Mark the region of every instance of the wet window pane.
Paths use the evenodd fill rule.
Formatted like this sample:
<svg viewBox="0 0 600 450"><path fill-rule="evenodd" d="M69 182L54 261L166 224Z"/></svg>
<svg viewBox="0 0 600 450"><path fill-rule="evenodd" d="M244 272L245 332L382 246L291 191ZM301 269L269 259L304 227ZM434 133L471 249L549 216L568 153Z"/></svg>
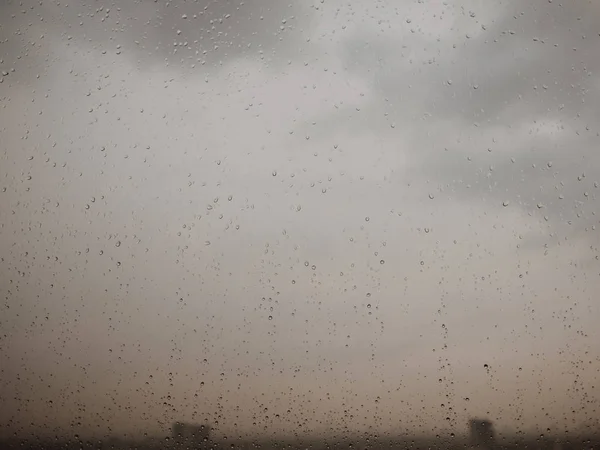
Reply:
<svg viewBox="0 0 600 450"><path fill-rule="evenodd" d="M168 448L359 449L374 448L591 448L600 425L599 233L600 133L600 8L595 1L509 1L153 0L5 0L0 3L0 433L3 447Z"/></svg>

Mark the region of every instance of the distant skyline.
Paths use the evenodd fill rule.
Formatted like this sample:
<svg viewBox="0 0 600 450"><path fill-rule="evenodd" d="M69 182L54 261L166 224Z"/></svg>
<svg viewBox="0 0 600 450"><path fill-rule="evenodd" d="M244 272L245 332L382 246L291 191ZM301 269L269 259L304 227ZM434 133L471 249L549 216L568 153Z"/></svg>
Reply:
<svg viewBox="0 0 600 450"><path fill-rule="evenodd" d="M3 1L0 5L0 284L3 300L0 312L0 436L39 434L96 435L153 433L178 421L214 423L217 435L271 435L360 432L466 433L469 417L492 419L497 431L561 432L599 425L600 350L599 253L600 113L599 4L592 2L507 1L490 4L468 0L415 2L317 0L313 2L240 1L38 2Z"/></svg>

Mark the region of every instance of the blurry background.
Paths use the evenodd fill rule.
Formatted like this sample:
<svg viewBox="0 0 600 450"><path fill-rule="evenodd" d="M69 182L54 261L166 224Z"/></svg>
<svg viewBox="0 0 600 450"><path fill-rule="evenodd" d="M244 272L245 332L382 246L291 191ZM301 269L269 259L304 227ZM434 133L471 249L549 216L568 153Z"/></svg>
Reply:
<svg viewBox="0 0 600 450"><path fill-rule="evenodd" d="M0 5L0 389L2 435L137 435L169 430L175 420L212 424L216 435L340 434L368 430L425 434L465 431L469 417L488 417L499 431L558 432L598 429L600 330L598 201L600 124L600 6L594 1L387 1L291 0L201 1L5 0Z"/></svg>

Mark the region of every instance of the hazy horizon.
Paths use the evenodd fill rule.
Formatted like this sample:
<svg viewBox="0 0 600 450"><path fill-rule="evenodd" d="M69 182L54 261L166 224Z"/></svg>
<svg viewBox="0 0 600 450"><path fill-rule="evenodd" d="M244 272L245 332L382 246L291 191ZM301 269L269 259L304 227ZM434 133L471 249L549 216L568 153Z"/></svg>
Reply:
<svg viewBox="0 0 600 450"><path fill-rule="evenodd" d="M355 433L367 430L434 434L464 431L469 417L488 417L499 431L557 432L599 427L600 303L598 200L600 177L600 4L589 1L428 1L160 1L22 1L0 2L0 287L4 299L0 313L0 436L18 434L141 435L178 420L214 423L217 435Z"/></svg>

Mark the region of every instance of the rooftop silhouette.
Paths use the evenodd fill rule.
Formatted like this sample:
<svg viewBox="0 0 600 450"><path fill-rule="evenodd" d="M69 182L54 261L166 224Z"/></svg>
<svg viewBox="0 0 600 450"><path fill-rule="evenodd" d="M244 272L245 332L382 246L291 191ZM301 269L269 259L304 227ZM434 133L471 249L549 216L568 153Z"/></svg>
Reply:
<svg viewBox="0 0 600 450"><path fill-rule="evenodd" d="M20 439L16 438L0 440L0 449L27 449L68 450L72 449L115 450L135 449L140 450L180 449L221 450L379 450L396 449L419 450L465 449L492 450L524 449L531 450L572 450L600 448L600 434L571 436L566 433L560 436L529 436L520 434L496 436L491 420L475 418L468 422L468 433L461 435L452 434L445 436L436 435L426 436L380 436L376 434L349 436L343 438L311 437L292 436L281 438L262 438L250 439L228 438L214 438L213 427L208 424L195 424L177 421L173 424L169 433L161 437L148 437L141 439L126 439L115 437L108 437L104 439Z"/></svg>

